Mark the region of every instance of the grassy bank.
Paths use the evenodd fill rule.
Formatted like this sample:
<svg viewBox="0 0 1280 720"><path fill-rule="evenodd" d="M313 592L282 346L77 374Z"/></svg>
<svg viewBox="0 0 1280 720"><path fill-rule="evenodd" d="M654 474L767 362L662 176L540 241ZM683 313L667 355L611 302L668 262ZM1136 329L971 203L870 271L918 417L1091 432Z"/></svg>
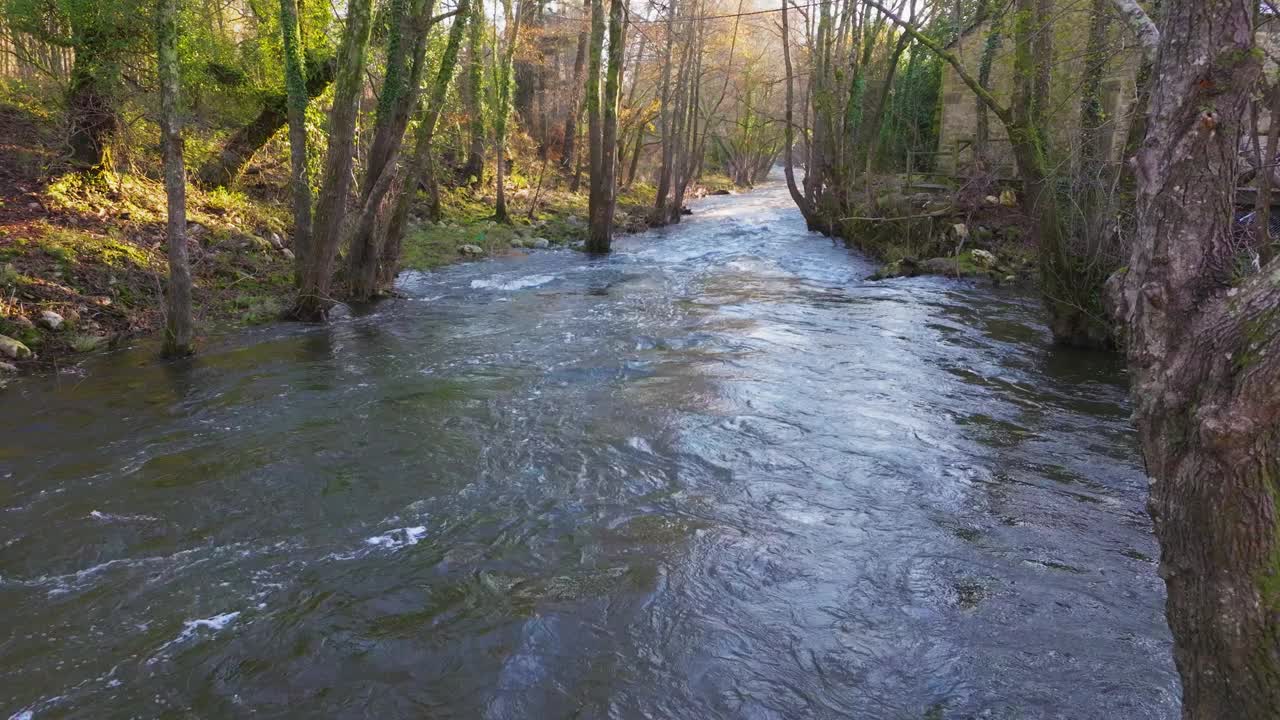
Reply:
<svg viewBox="0 0 1280 720"><path fill-rule="evenodd" d="M164 196L161 184L144 176L125 175L96 178L70 174L29 190L9 194L0 206L0 334L21 343L31 353L0 357L4 371L45 368L73 362L76 356L158 331L163 325L163 289L168 270L164 240ZM276 192L205 191L189 188L189 240L197 321L203 333L275 321L291 301L293 263L288 234L287 201ZM513 225L492 222L492 198L466 189L447 189L444 198L445 221L437 223L416 219L404 241L403 268L426 271L473 257L459 251L464 246L479 246L482 256L495 256L529 247L576 246L586 235L587 195L558 189L542 191L531 216L532 191L512 190ZM655 194L651 186L639 184L621 193L616 224L621 232L641 230Z"/></svg>

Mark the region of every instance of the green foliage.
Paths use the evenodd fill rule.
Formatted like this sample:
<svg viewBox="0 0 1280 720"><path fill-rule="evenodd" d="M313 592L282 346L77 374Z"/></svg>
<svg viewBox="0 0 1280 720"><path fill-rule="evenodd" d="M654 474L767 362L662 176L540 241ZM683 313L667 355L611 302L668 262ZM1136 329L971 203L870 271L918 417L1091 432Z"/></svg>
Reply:
<svg viewBox="0 0 1280 720"><path fill-rule="evenodd" d="M941 101L941 84L943 61L935 54L918 44L914 44L903 54L903 66L896 75L878 140L880 146L878 157L885 167L918 170L932 169L927 167L906 168L911 152L931 152L938 144Z"/></svg>

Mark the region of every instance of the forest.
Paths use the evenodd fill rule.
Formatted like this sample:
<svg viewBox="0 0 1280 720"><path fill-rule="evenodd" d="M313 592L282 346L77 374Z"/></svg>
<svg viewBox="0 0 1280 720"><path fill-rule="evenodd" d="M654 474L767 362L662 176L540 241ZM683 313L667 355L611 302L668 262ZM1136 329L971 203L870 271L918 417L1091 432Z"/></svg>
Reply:
<svg viewBox="0 0 1280 720"><path fill-rule="evenodd" d="M375 709L380 716L949 717L1280 718L1280 201L1280 9L1267 0L0 0L0 393L12 406L0 426L0 503L21 523L0 534L0 611L48 632L0 644L0 709L22 720L73 710L231 717L250 708L325 717ZM128 657L110 662L80 624L109 625L130 617Z"/></svg>

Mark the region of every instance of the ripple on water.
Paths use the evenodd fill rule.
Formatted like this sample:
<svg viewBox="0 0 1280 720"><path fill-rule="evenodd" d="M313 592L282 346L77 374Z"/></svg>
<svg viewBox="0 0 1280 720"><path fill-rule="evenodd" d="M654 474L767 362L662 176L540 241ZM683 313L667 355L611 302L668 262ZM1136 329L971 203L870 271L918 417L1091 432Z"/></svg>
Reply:
<svg viewBox="0 0 1280 720"><path fill-rule="evenodd" d="M279 326L216 340L188 365L154 364L148 348L99 357L76 382L34 379L11 387L35 418L0 413L3 518L15 537L0 537L0 613L11 632L0 648L0 706L14 717L90 716L659 717L738 718L1177 718L1179 693L1144 500L1145 485L1127 420L1124 378L1114 362L1051 347L1034 298L930 277L868 284L871 263L805 228L782 186L700 203L679 225L620 239L607 259L559 251L404 275L401 300L386 301L322 327Z"/></svg>

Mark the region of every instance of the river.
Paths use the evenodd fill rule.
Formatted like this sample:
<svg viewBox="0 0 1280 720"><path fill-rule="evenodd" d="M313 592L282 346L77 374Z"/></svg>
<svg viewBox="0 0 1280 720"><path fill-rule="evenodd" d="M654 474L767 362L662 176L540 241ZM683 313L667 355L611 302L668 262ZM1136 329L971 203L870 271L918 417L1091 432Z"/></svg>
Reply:
<svg viewBox="0 0 1280 720"><path fill-rule="evenodd" d="M2 396L0 452L0 717L783 718L1177 718L1179 689L1121 367L1114 358L1051 347L1033 296L935 278L869 282L870 262L806 229L777 183L745 195L702 199L682 225L623 238L607 259L549 250L403 276L402 295L324 326L281 325L210 340L190 363L158 364L149 345L101 356L74 372L16 382Z"/></svg>

